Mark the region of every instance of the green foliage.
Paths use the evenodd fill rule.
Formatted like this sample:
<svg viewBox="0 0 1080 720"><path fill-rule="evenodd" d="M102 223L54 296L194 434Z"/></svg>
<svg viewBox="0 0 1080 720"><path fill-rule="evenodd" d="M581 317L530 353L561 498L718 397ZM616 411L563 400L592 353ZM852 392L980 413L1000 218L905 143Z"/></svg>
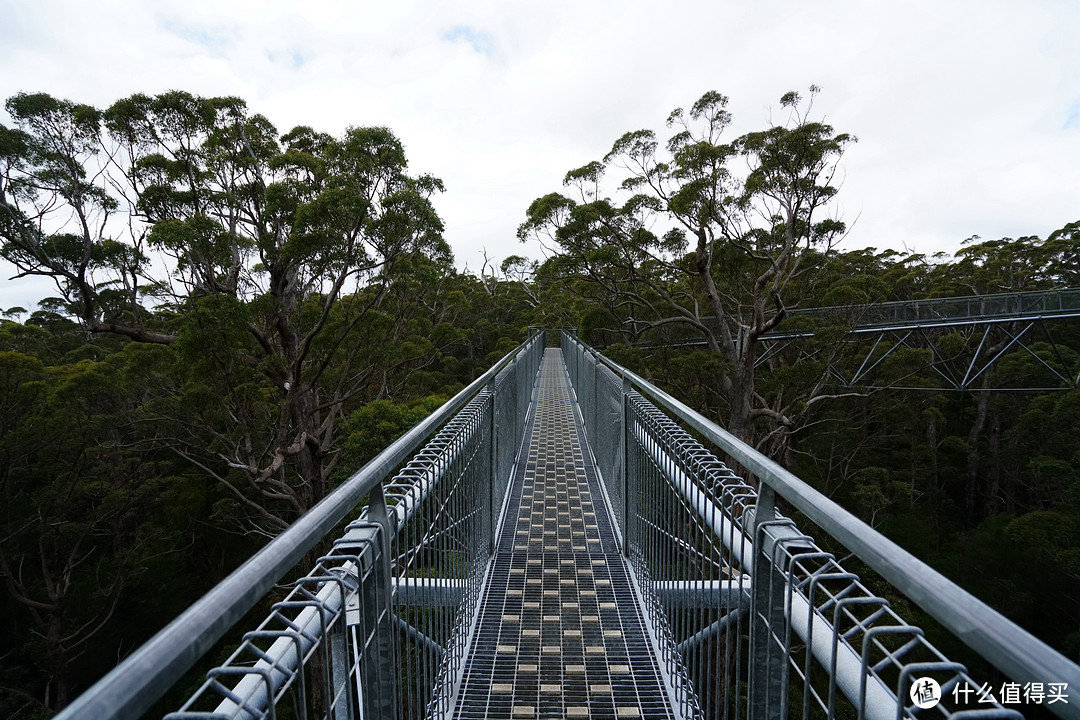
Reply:
<svg viewBox="0 0 1080 720"><path fill-rule="evenodd" d="M174 551L191 520L168 479L169 463L132 445L132 423L143 389L129 381L122 355L105 353L103 360L85 360L46 366L38 357L4 350L0 354L0 488L0 570L15 623L1 632L32 662L26 690L53 709L70 700L73 685L89 673L92 678L102 657L97 645L86 645L110 628L117 642L145 639L149 628L122 630L113 621L124 589L145 581L148 560ZM41 693L46 680L52 694Z"/></svg>
<svg viewBox="0 0 1080 720"><path fill-rule="evenodd" d="M669 115L666 143L648 129L624 134L603 159L566 173L566 189L534 200L518 235L543 238L559 251L539 264L514 255L480 277L455 271L432 198L444 188L437 178L408 175L403 143L386 128L352 128L337 138L302 125L283 134L239 100L172 92L123 98L104 111L41 94L14 96L7 105L17 128L0 127L1 253L25 272L54 278L58 292L31 313L12 307L0 321L0 554L4 566L0 641L16 650L0 671L35 700L0 693L0 706L47 714L273 535L524 338L529 326L569 327L713 418L745 425L742 433L885 533L1073 655L1080 651L1074 599L1080 595L1080 392L946 395L929 351L852 336L849 330L874 302L1076 285L1078 222L1046 237L969 242L956 258L832 248L844 225L824 213L837 190L831 175L852 137L812 119L797 92L782 97L789 122L727 140L727 99L714 91ZM1006 349L986 378L1055 387L1049 367L1080 361L1080 337L1067 330L1060 341ZM939 351L966 368L980 337L961 330L939 340ZM757 338L774 327L815 336L765 354ZM878 386L926 388L919 393L842 387L865 359ZM168 277L151 276L150 250L172 258ZM788 315L793 307L846 307L833 316ZM106 145L124 172L100 175ZM130 210L133 232L111 218ZM126 209L113 184L136 200Z"/></svg>
<svg viewBox="0 0 1080 720"><path fill-rule="evenodd" d="M753 441L759 425L771 434L770 422L789 429L791 404L807 401L792 394L776 408L777 393L768 398L756 391L753 367L760 351L759 337L782 321L788 307L797 305L814 283L807 273L824 265L845 225L823 212L838 190L833 181L838 161L854 137L811 119L797 92L784 95L781 103L791 111L790 122L726 141L722 134L731 122L726 96L709 91L687 110L675 109L666 123L672 132L663 150L653 130L630 131L617 140L601 162L592 162L565 174L566 195L551 193L533 201L517 234L522 240L537 238L558 249L539 271L582 299L579 307L568 310L583 339L600 342L617 333L619 340L635 340L647 334L658 344L697 340L722 359L703 372L719 389L728 427L737 436ZM614 174L620 194L616 199L605 195L605 180Z"/></svg>
<svg viewBox="0 0 1080 720"><path fill-rule="evenodd" d="M0 319L0 452L5 453L0 555L26 582L6 585L3 608L19 619L0 632L29 659L27 691L53 709L117 657L234 566L263 539L283 529L403 428L429 412L438 398L472 380L492 358L523 339L536 303L524 278L487 285L455 270L432 197L445 189L437 177L408 175L404 146L388 128L351 128L338 138L301 126L283 135L237 98L203 98L175 91L121 99L104 111L42 94L15 96L6 105L17 127L0 127L0 253L25 273L53 278L58 297L43 301L24 323ZM55 593L55 612L36 612L51 577L64 577L66 558L74 558L69 590ZM48 644L50 626L66 632L86 625L75 646ZM154 276L150 252L170 258L167 275ZM400 407L404 412L364 424L371 412ZM130 630L118 630L113 616L122 610L132 622ZM146 596L169 595L157 609L139 594L157 584ZM29 562L36 546L50 548L42 563Z"/></svg>
<svg viewBox="0 0 1080 720"><path fill-rule="evenodd" d="M450 399L444 395L430 395L413 401L397 402L386 399L374 401L353 412L344 423L343 432L345 437L343 453L344 467L359 468L382 450Z"/></svg>

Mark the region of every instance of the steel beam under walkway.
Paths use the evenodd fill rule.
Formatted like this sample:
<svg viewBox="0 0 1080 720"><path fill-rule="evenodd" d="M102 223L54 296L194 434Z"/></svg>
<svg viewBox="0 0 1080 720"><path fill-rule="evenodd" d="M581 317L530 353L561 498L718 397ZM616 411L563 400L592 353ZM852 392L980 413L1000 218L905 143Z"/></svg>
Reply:
<svg viewBox="0 0 1080 720"><path fill-rule="evenodd" d="M460 686L451 713L454 718L633 718L673 718L669 688L656 660L655 645L644 621L641 605L611 524L609 506L599 483L571 396L560 349L548 349L543 363L536 411L527 433L528 440L504 510L498 544L489 571Z"/></svg>

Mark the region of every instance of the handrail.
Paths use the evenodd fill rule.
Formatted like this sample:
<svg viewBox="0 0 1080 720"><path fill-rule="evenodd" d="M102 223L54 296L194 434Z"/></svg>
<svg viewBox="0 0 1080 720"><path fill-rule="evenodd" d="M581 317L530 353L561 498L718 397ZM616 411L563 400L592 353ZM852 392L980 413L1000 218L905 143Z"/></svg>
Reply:
<svg viewBox="0 0 1080 720"><path fill-rule="evenodd" d="M785 312L785 323L761 335L763 339L776 340L813 336L814 329L785 329L784 325L797 318L825 319L849 317L853 320L850 333L865 334L900 329L925 328L941 328L1012 322L1027 319L1066 319L1080 316L1080 288L1060 288L1045 290L963 296L955 296L884 302L865 305L848 305L790 309Z"/></svg>
<svg viewBox="0 0 1080 720"><path fill-rule="evenodd" d="M761 335L760 339L772 341L812 337L820 323L807 324L807 320L827 321L832 318L850 322L848 331L855 334L868 334L900 329L957 327L987 324L997 324L1029 319L1068 319L1080 317L1080 288L1056 288L1050 289L979 295L951 296L861 304L786 308L783 322ZM715 315L699 318L705 326L715 328L717 321ZM702 338L692 338L679 343L690 345L705 344ZM664 343L642 343L639 347L656 347ZM792 327L792 322L799 318L805 321Z"/></svg>
<svg viewBox="0 0 1080 720"><path fill-rule="evenodd" d="M1080 688L1080 667L873 529L789 471L640 376L605 357L573 336L573 342L645 395L650 397L739 463L763 483L773 489L824 531L835 538L887 581L1015 682L1064 682L1073 688ZM1080 718L1080 705L1055 704L1051 709L1061 717Z"/></svg>
<svg viewBox="0 0 1080 720"><path fill-rule="evenodd" d="M376 485L415 453L429 436L458 412L504 368L533 343L541 341L543 334L536 334L509 353L495 365L380 453L300 518L58 714L55 720L75 720L81 718L138 718L148 709L230 629L287 572L317 543L325 537Z"/></svg>
<svg viewBox="0 0 1080 720"><path fill-rule="evenodd" d="M786 314L788 318L803 316L821 317L859 310L867 312L869 319L859 324L880 323L906 323L924 319L938 321L950 318L969 317L985 319L1006 315L1041 313L1050 316L1060 314L1070 314L1080 310L1080 288L1053 288L1048 289L974 295L936 297L875 303L868 306L847 305L789 309ZM962 313L952 311L963 309Z"/></svg>

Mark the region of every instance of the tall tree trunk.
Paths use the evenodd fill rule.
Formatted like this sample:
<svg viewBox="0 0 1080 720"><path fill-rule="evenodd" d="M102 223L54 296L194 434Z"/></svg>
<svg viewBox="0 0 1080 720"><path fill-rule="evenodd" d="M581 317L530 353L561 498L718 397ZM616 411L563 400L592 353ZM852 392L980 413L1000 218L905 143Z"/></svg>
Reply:
<svg viewBox="0 0 1080 720"><path fill-rule="evenodd" d="M743 358L733 358L738 369L735 377L731 379L729 394L729 419L727 431L750 446L754 446L754 439L752 413L755 387L753 357L745 358L745 352ZM733 472L745 479L750 479L747 469L729 457L728 463Z"/></svg>
<svg viewBox="0 0 1080 720"><path fill-rule="evenodd" d="M754 385L752 373L748 377L745 372L740 371L731 386L730 409L728 431L737 438L749 444L753 444L753 437L751 416Z"/></svg>
<svg viewBox="0 0 1080 720"><path fill-rule="evenodd" d="M980 463L980 438L984 429L989 411L990 392L984 389L977 392L977 400L976 414L968 435L968 443L966 478L964 498L964 509L966 522L970 525L976 524L978 520L977 516L979 500L981 494L979 481Z"/></svg>
<svg viewBox="0 0 1080 720"><path fill-rule="evenodd" d="M938 461L938 452L937 448L938 442L937 420L933 413L929 413L926 431L926 436L929 453L931 487L936 491L940 489L940 477Z"/></svg>
<svg viewBox="0 0 1080 720"><path fill-rule="evenodd" d="M68 704L70 697L70 674L68 653L62 642L63 618L59 608L55 608L49 612L46 642L46 650L50 667L52 695L46 702L51 708L58 711L62 709Z"/></svg>
<svg viewBox="0 0 1080 720"><path fill-rule="evenodd" d="M987 489L985 499L985 507L988 513L998 512L1002 509L999 504L998 499L1000 493L1001 477L1002 477L1000 451L1001 425L999 417L994 413L989 439L989 452L990 464L988 472L989 483Z"/></svg>

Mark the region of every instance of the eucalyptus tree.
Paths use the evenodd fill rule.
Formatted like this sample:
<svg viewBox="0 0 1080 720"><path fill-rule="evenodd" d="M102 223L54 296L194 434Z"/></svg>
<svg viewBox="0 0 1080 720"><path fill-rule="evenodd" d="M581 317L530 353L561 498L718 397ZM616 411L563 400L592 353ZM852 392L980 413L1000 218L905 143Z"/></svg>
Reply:
<svg viewBox="0 0 1080 720"><path fill-rule="evenodd" d="M786 123L726 140L723 134L731 122L727 97L713 91L705 94L687 110L677 109L666 120L672 132L663 150L654 131L640 130L624 134L602 160L571 171L564 178L568 194L552 193L533 201L518 232L520 240L539 239L553 255L549 268L565 276L582 277L607 304L610 316L633 335L669 325L690 329L722 363L717 382L726 401L728 430L742 439L753 440L758 419L785 435L796 424L791 408L814 398L788 396L778 401L761 396L754 382L762 335L778 325L808 285L808 277L825 262L846 226L827 212L837 189L835 175L845 147L855 139L809 117L817 87L810 87L810 103L791 91L781 98L781 107L790 114ZM605 175L618 173L617 200L608 196Z"/></svg>
<svg viewBox="0 0 1080 720"><path fill-rule="evenodd" d="M274 534L324 496L338 456L335 427L351 405L388 392L399 376L434 352L430 340L402 341L419 332L411 323L418 311L412 294L394 291L406 282L419 257L445 271L452 259L431 197L444 188L436 177L409 175L403 143L384 127L353 127L336 137L301 126L281 136L272 124L237 98L204 98L176 91L154 96L135 94L103 110L40 94L18 94L6 102L16 128L0 127L0 253L24 274L52 277L68 309L90 334L112 333L155 346L175 364L150 380L145 412L156 421L152 442L167 446L220 481L229 498L221 512L242 520L249 531Z"/></svg>
<svg viewBox="0 0 1080 720"><path fill-rule="evenodd" d="M144 453L125 446L132 429L129 417L143 392L124 365L138 360L136 353L109 353L100 361L88 359L46 366L36 356L0 349L0 586L7 619L0 634L13 650L0 659L0 708L6 694L51 712L65 706L88 676L95 677L102 665L113 662L124 643L140 642L155 626L146 627L132 607L131 597L165 592L156 604L175 609L174 591L199 574L173 572L164 577L159 570L163 560L189 543L183 535L194 524L191 480L171 474L179 464L166 453ZM0 346L12 339L7 322L0 330Z"/></svg>

